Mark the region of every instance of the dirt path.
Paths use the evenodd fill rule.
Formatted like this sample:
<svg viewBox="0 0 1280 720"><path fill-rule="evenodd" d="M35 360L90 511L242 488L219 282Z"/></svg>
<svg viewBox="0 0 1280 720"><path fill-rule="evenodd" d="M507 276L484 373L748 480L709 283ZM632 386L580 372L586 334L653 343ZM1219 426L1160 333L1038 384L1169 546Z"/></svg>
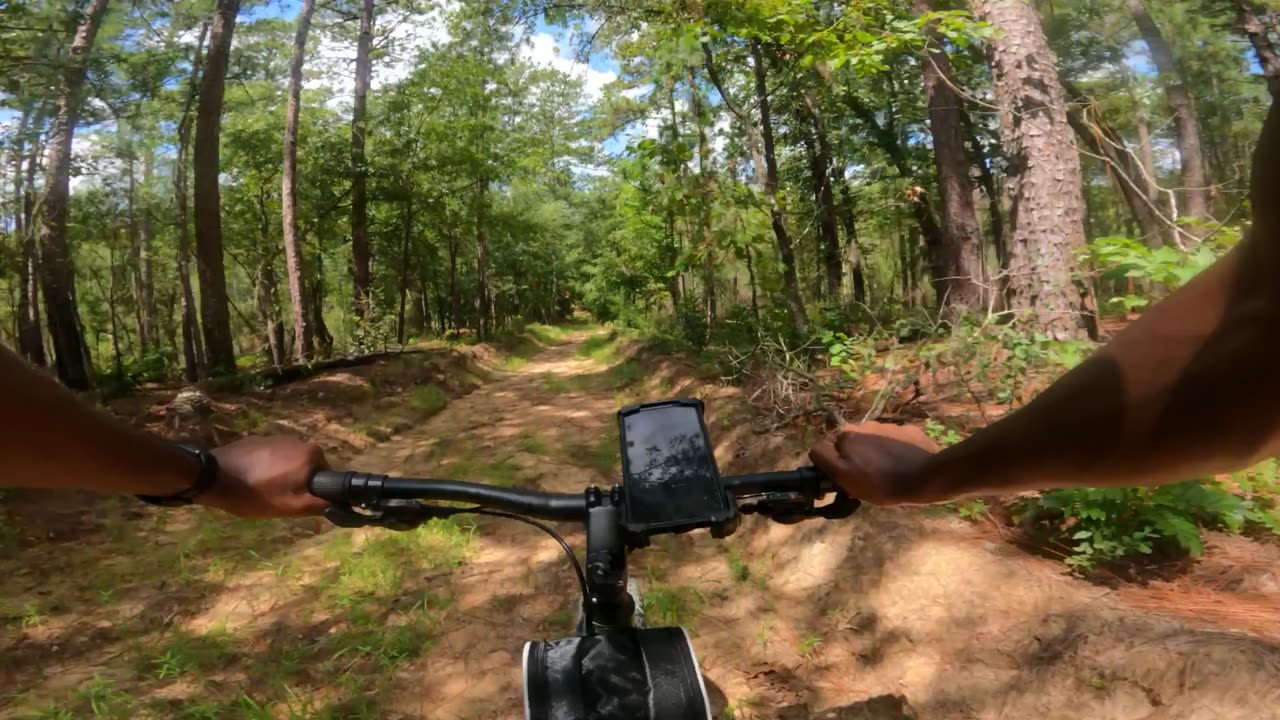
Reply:
<svg viewBox="0 0 1280 720"><path fill-rule="evenodd" d="M985 538L957 519L911 510L867 510L848 522L783 527L751 522L727 544L700 534L667 538L634 557L654 618L691 626L706 676L729 703L722 717L753 717L904 718L1280 718L1280 648L1261 640L1195 627L1137 609L1113 592L1066 576L1060 564L1031 557ZM475 467L519 484L565 491L608 480L616 447L611 424L621 398L602 365L577 356L582 338L538 356L517 373L475 391L420 427L352 461L360 469L460 477ZM410 717L474 719L520 717L519 653L524 639L564 635L569 628L575 586L557 548L534 530L512 523L483 523L463 564L435 590L455 598L432 652L398 672L392 708ZM700 394L709 400L709 421L726 471L793 466L802 459L784 449L788 439L752 435L730 419L741 403L730 389L649 380L634 391Z"/></svg>
<svg viewBox="0 0 1280 720"><path fill-rule="evenodd" d="M128 501L92 499L72 511L47 538L1 537L0 591L0 718L132 718L476 720L522 718L520 656L524 640L568 635L577 601L575 579L556 545L532 527L500 520L433 525L411 533L336 530L320 520L254 523L203 510L155 511ZM1110 589L1069 577L1060 563L1030 556L943 509L866 509L845 522L777 526L751 518L726 542L701 533L661 538L631 559L653 623L688 626L716 701L718 718L1142 720L1280 719L1280 547L1219 537L1196 567L1223 589L1181 605L1167 602L1174 586ZM366 471L465 479L566 491L616 478L615 410L624 403L679 395L703 397L724 473L793 467L803 462L804 437L754 434L741 391L702 381L676 363L620 360L602 335L583 331L501 372L425 421L423 407L437 409L439 373L400 368L421 382L392 384L347 376L316 379L321 386L350 385L352 402L380 402L378 414L402 412L395 435L342 463ZM282 414L326 411L277 399ZM581 529L561 526L569 542L582 548Z"/></svg>

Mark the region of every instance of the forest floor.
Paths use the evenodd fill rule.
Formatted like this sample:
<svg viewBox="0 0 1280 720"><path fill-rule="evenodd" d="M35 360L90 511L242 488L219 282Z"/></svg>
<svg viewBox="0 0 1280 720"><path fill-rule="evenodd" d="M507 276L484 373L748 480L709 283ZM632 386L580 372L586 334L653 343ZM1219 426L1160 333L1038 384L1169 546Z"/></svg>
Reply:
<svg viewBox="0 0 1280 720"><path fill-rule="evenodd" d="M250 523L200 509L160 511L122 500L74 497L51 509L49 497L14 492L5 497L0 618L0 718L362 718L468 720L521 717L520 659L524 640L570 634L578 590L559 548L534 528L495 519L438 523L411 533L337 530L319 519ZM699 533L661 538L633 558L651 623L688 625L721 718L984 719L1280 718L1280 546L1211 533L1206 554L1176 578L1141 585L1092 583L1070 576L1062 564L1017 549L994 523L971 523L944 509L864 509L848 521L778 526L750 517L727 542ZM336 464L368 471L467 479L564 491L613 480L617 457L614 411L627 402L676 395L703 397L722 472L795 467L803 462L804 434L757 433L743 390L703 379L682 361L628 356L628 345L593 328L550 331L506 358L478 349L437 348L264 391L218 396L196 432L166 409L174 391L160 388L113 409L148 427L224 440L239 433L291 429L322 439ZM558 528L580 549L583 532L567 524Z"/></svg>

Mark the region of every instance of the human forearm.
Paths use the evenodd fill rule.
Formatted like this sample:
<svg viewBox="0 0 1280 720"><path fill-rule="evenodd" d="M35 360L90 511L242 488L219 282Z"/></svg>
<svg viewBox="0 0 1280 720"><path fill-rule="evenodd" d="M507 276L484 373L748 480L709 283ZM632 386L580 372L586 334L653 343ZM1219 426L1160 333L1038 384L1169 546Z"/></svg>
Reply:
<svg viewBox="0 0 1280 720"><path fill-rule="evenodd" d="M1277 452L1280 435L1280 374L1276 371L1277 341L1280 331L1270 238L1255 238L1156 306L1085 363L1063 377L1027 407L932 458L919 474L913 500L926 502L962 495L1049 487L1154 484L1241 468Z"/></svg>
<svg viewBox="0 0 1280 720"><path fill-rule="evenodd" d="M186 489L197 475L199 460L169 444L126 426L89 407L49 377L27 365L8 350L0 349L0 394L5 400L4 416L0 423L0 456L6 463L0 478L0 487L22 487L73 488L109 492L169 495Z"/></svg>

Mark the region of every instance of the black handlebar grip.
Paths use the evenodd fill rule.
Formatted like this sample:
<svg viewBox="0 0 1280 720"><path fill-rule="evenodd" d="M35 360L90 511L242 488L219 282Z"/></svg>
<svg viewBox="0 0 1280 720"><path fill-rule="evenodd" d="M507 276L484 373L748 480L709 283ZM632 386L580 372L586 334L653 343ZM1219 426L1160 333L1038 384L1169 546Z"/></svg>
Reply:
<svg viewBox="0 0 1280 720"><path fill-rule="evenodd" d="M349 505L350 477L351 473L347 471L321 470L312 475L308 482L308 488L311 494L335 505Z"/></svg>

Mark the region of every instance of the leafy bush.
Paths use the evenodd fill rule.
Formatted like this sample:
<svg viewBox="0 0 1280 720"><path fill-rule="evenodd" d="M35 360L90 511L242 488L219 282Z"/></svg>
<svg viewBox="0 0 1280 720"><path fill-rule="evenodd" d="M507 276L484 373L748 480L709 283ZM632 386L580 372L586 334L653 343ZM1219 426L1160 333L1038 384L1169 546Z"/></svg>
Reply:
<svg viewBox="0 0 1280 720"><path fill-rule="evenodd" d="M1158 550L1179 550L1195 557L1203 552L1202 527L1239 532L1254 523L1280 535L1280 515L1275 511L1276 469L1273 461L1238 476L1233 483L1240 489L1238 493L1217 481L1194 480L1153 488L1089 488L1057 490L1023 502L1018 514L1049 525L1053 536L1070 544L1072 555L1066 559L1067 565L1086 571L1098 564L1152 554Z"/></svg>
<svg viewBox="0 0 1280 720"><path fill-rule="evenodd" d="M1193 250L1185 251L1169 246L1150 248L1138 241L1123 237L1099 237L1088 246L1088 259L1100 272L1101 280L1136 280L1172 288L1179 287L1212 264L1240 239L1238 231L1227 230ZM1127 313L1146 306L1152 301L1148 296L1131 292L1125 292L1108 300L1106 304L1115 310Z"/></svg>

